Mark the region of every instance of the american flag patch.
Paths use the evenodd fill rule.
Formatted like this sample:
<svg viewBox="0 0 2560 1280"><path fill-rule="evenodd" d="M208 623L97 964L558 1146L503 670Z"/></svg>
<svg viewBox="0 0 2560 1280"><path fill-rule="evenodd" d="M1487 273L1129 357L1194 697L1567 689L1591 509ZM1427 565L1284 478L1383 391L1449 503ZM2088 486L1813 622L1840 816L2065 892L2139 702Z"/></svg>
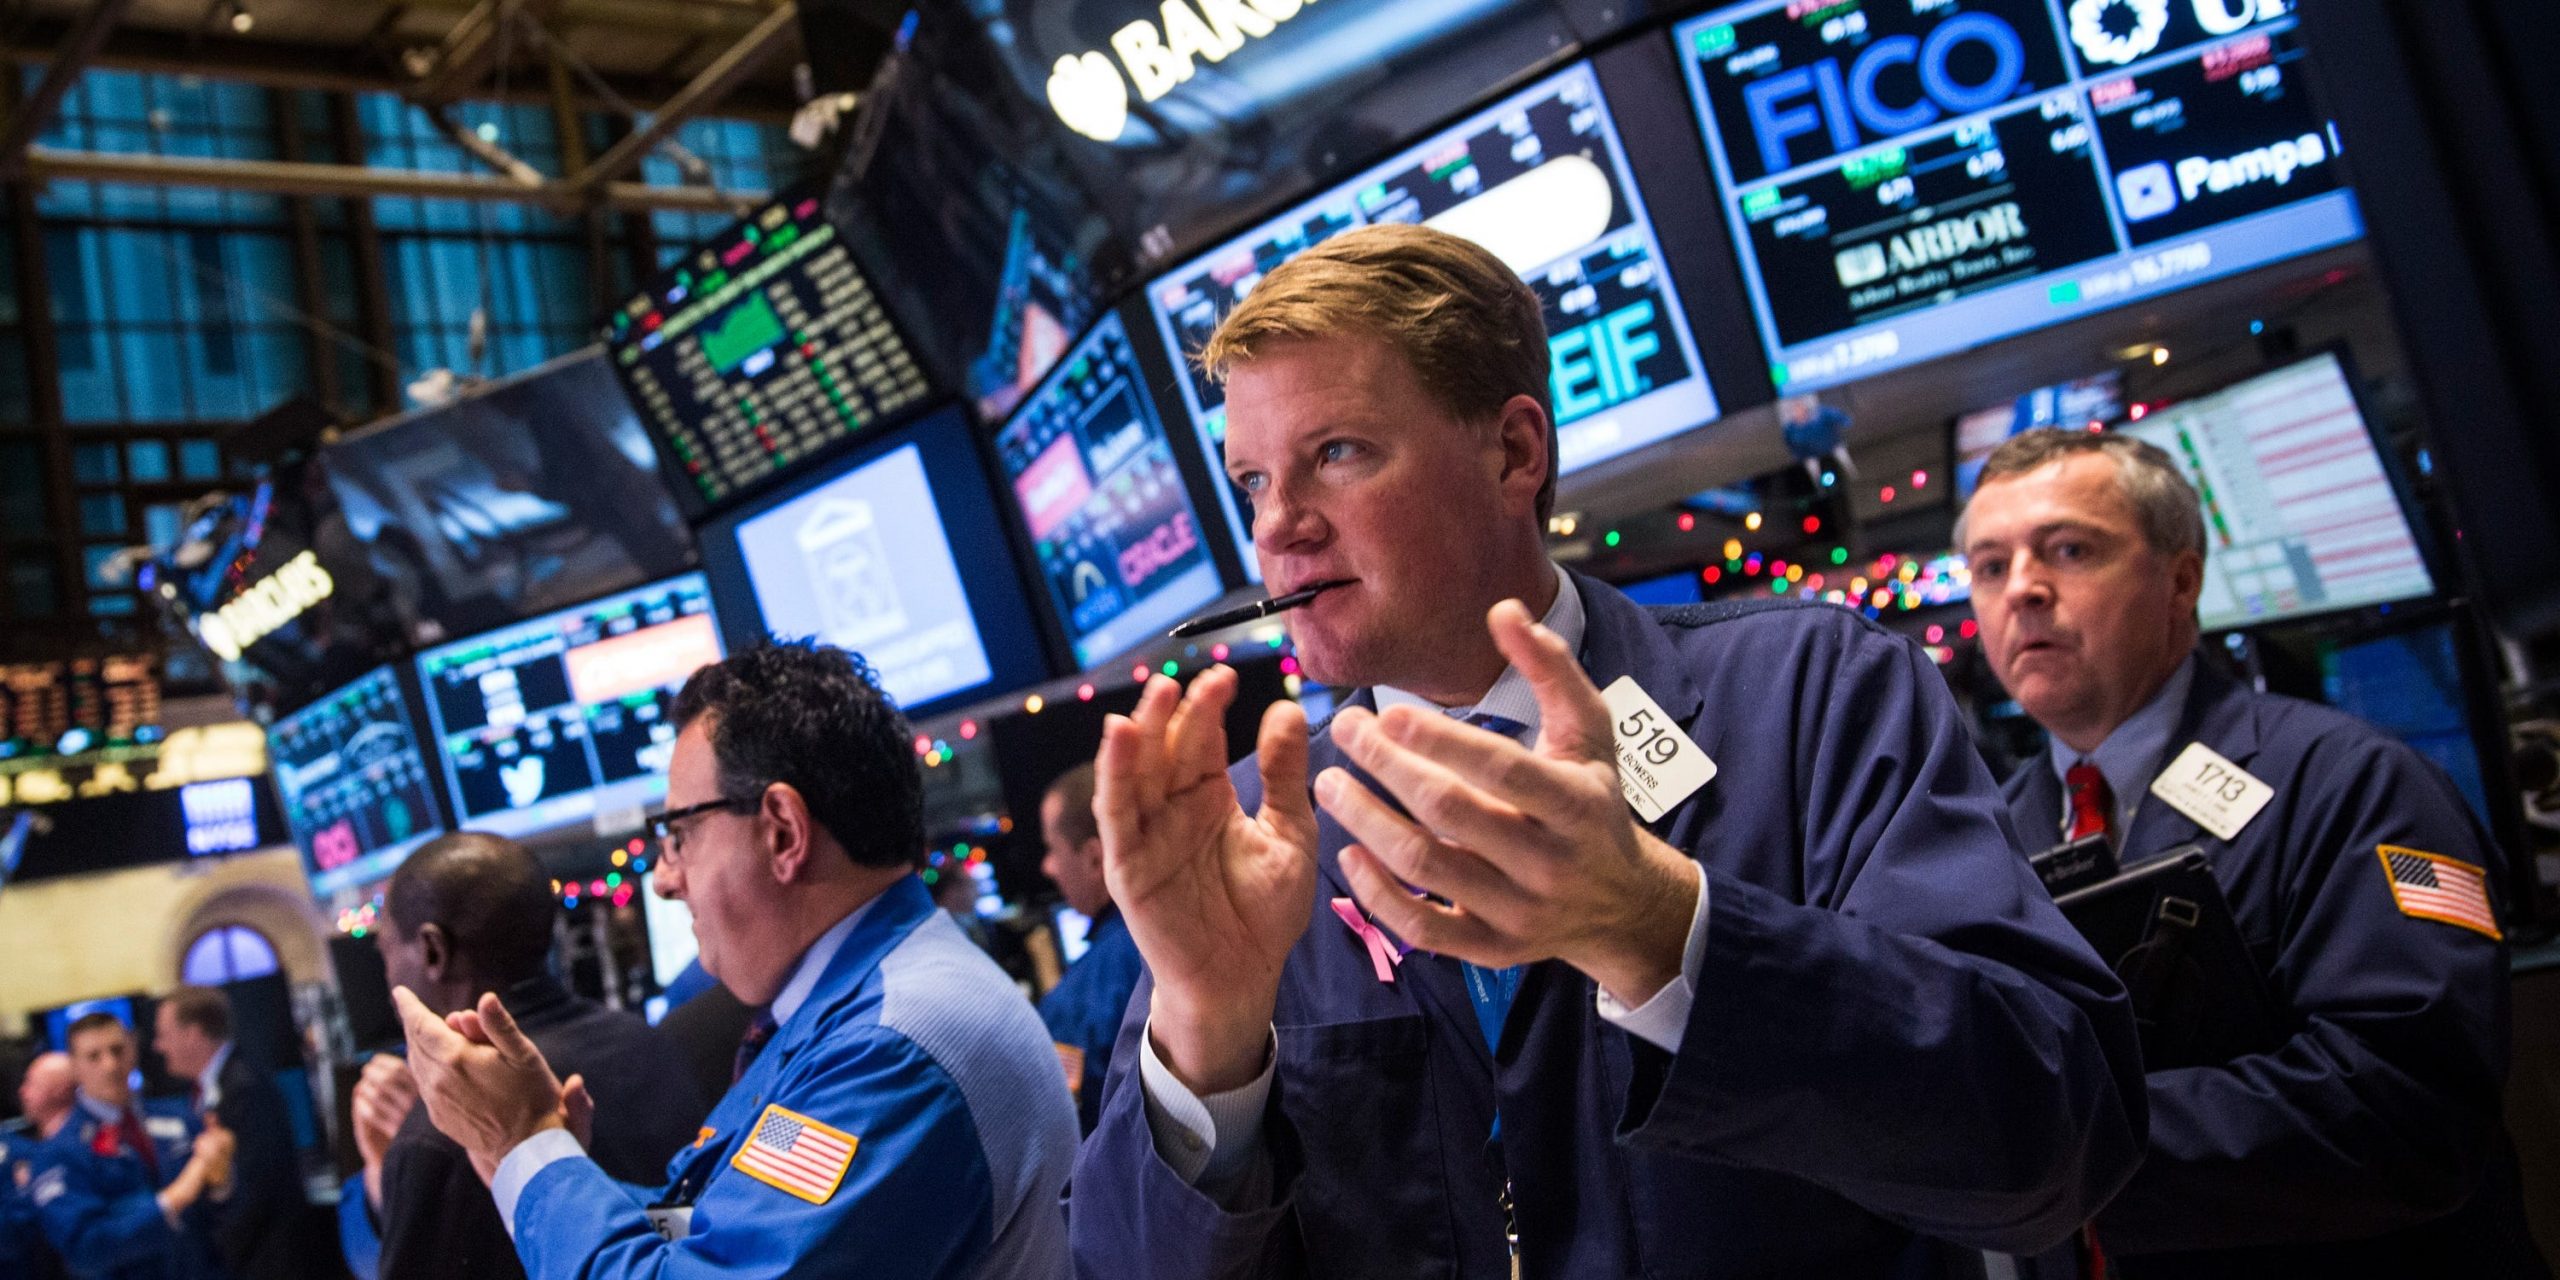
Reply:
<svg viewBox="0 0 2560 1280"><path fill-rule="evenodd" d="M838 1187L857 1146L858 1138L776 1105L767 1107L750 1137L731 1162L736 1169L811 1204L824 1204Z"/></svg>
<svg viewBox="0 0 2560 1280"><path fill-rule="evenodd" d="M2404 914L2467 928L2493 939L2502 938L2487 891L2485 873L2479 868L2451 858L2397 846L2381 845L2377 849L2396 903Z"/></svg>
<svg viewBox="0 0 2560 1280"><path fill-rule="evenodd" d="M1067 1086L1071 1094L1079 1096L1086 1063L1085 1049L1062 1042L1052 1042L1063 1071Z"/></svg>

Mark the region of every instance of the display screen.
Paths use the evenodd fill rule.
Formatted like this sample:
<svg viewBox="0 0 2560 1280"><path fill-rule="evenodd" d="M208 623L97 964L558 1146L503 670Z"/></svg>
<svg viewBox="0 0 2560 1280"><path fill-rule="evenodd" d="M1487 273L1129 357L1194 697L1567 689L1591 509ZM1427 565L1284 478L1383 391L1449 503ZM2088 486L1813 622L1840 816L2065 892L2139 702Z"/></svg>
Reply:
<svg viewBox="0 0 2560 1280"><path fill-rule="evenodd" d="M701 574L689 574L422 652L417 666L457 826L521 838L594 818L599 829L637 827L645 807L661 799L676 732L671 715L675 693L695 670L723 656L708 589Z"/></svg>
<svg viewBox="0 0 2560 1280"><path fill-rule="evenodd" d="M1718 411L1597 81L1589 66L1576 66L1509 97L1156 281L1147 291L1164 341L1182 375L1179 387L1214 473L1223 473L1224 393L1190 361L1222 319L1271 269L1336 233L1374 223L1423 223L1476 240L1521 274L1543 300L1550 332L1551 381L1561 472L1570 472L1708 422ZM1254 565L1247 515L1230 486L1219 488L1248 571Z"/></svg>
<svg viewBox="0 0 2560 1280"><path fill-rule="evenodd" d="M2125 0L2057 5L2041 0L1762 0L1713 12L1674 28L1777 385L1788 391L1813 390L2354 239L2362 224L2338 160L2338 136L2310 94L2291 0Z"/></svg>
<svg viewBox="0 0 2560 1280"><path fill-rule="evenodd" d="M670 987L700 953L689 906L685 902L663 896L654 884L654 873L642 873L639 891L648 938L652 977L660 990Z"/></svg>
<svg viewBox="0 0 2560 1280"><path fill-rule="evenodd" d="M303 852L315 895L325 899L344 889L375 883L392 873L412 850L443 831L432 793L436 783L423 756L397 673L386 665L279 720L268 730L269 755L293 839Z"/></svg>
<svg viewBox="0 0 2560 1280"><path fill-rule="evenodd" d="M2484 826L2493 828L2480 753L2471 732L2456 634L2451 625L2437 624L2409 632L2324 647L2320 656L2322 695L2329 704L2396 737L2444 770Z"/></svg>
<svg viewBox="0 0 2560 1280"><path fill-rule="evenodd" d="M1068 634L1080 667L1094 665L1160 634L1219 595L1222 585L1174 454L1134 357L1126 328L1117 312L1106 315L997 434L996 452L1032 541L1053 608Z"/></svg>
<svg viewBox="0 0 2560 1280"><path fill-rule="evenodd" d="M975 623L919 447L911 442L881 455L737 525L734 538L766 626L777 637L808 637L861 654L874 668L886 693L904 709L987 683L993 673L985 643Z"/></svg>
<svg viewBox="0 0 2560 1280"><path fill-rule="evenodd" d="M45 662L0 664L0 762L79 754L99 749L150 744L160 738L160 659L156 654L135 653Z"/></svg>
<svg viewBox="0 0 2560 1280"><path fill-rule="evenodd" d="M723 502L837 441L853 437L925 401L930 385L853 255L822 215L820 197L803 193L776 200L695 250L608 317L605 335L613 360L642 416L703 503Z"/></svg>
<svg viewBox="0 0 2560 1280"><path fill-rule="evenodd" d="M2066 425L2095 428L2115 420L2123 411L2120 374L2112 371L2032 390L2007 403L1970 412L1957 419L1953 427L1956 495L1960 500L1971 496L1979 482L1980 474L1991 453L2012 436L2033 429Z"/></svg>
<svg viewBox="0 0 2560 1280"><path fill-rule="evenodd" d="M2198 490L2206 520L2207 552L2198 620L2210 632L2431 595L2436 587L2338 358L2326 354L2241 382L2215 394L2156 410L2121 430L2165 449Z"/></svg>

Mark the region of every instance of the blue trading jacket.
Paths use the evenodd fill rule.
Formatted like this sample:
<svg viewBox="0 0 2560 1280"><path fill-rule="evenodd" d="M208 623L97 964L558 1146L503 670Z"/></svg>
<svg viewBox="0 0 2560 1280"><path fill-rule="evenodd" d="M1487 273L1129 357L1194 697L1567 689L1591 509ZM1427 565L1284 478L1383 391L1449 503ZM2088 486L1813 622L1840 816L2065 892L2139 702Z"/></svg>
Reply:
<svg viewBox="0 0 2560 1280"><path fill-rule="evenodd" d="M1077 1050L1082 1060L1075 1087L1080 1124L1088 1132L1095 1122L1122 1018L1142 970L1142 962L1126 922L1115 909L1106 908L1092 924L1087 949L1039 1004L1040 1015L1055 1043Z"/></svg>
<svg viewBox="0 0 2560 1280"><path fill-rule="evenodd" d="M27 1191L47 1239L72 1275L100 1280L184 1280L220 1276L210 1238L217 1207L209 1197L199 1200L174 1228L162 1212L155 1194L178 1176L188 1162L197 1128L184 1101L145 1100L137 1103L158 1160L157 1178L138 1152L121 1147L110 1127L81 1107L53 1139L37 1147L30 1162L33 1176Z"/></svg>
<svg viewBox="0 0 2560 1280"><path fill-rule="evenodd" d="M2448 780L2409 748L2339 711L2240 687L2200 658L2183 716L2163 755L2164 770L2190 742L2203 742L2274 789L2266 808L2225 843L2156 796L2145 795L2122 842L2127 864L2191 843L2204 850L2270 990L2295 1023L2279 1048L2216 1067L2166 1070L2149 1075L2149 1152L2139 1174L2098 1217L2099 1239L2127 1275L2515 1276L2544 1274L2524 1241L2519 1192L2498 1120L2509 1033L2506 947L2477 929L2405 914L2396 904L2379 846L2413 848L2488 869L2493 889L2502 860ZM2013 775L2006 788L2015 823L2032 845L2055 832L2064 802L2048 756L2038 756Z"/></svg>
<svg viewBox="0 0 2560 1280"><path fill-rule="evenodd" d="M707 1118L701 1141L669 1162L669 1187L654 1198L612 1181L589 1159L559 1160L532 1176L515 1208L515 1241L527 1272L538 1280L635 1276L667 1277L838 1274L896 1278L1049 1277L1066 1273L1065 1232L1058 1208L1077 1142L1074 1114L1050 1040L1017 989L910 877L883 894L856 924L808 999ZM814 1201L740 1169L742 1150L771 1117L777 1107L852 1137L854 1150L831 1191ZM690 1234L672 1242L655 1235L642 1207L660 1198L691 1200Z"/></svg>
<svg viewBox="0 0 2560 1280"><path fill-rule="evenodd" d="M2060 1242L2128 1177L2141 1150L2144 1096L2134 1027L2119 984L2063 919L2017 852L2005 809L1942 679L1919 648L1836 606L1698 606L1652 613L1576 574L1588 622L1580 661L1599 687L1631 675L1719 766L1714 778L1650 829L1705 864L1710 917L1695 1002L1676 1056L1601 1021L1591 980L1554 961L1532 966L1489 1056L1456 962L1416 951L1385 985L1327 900L1351 894L1336 860L1346 834L1325 817L1313 920L1288 960L1276 1012L1278 1064L1265 1124L1268 1197L1221 1206L1180 1180L1154 1150L1135 1066L1147 985L1132 999L1096 1130L1080 1153L1070 1211L1079 1274L1101 1278L1510 1276L1498 1198L1506 1170L1515 1187L1523 1276L1837 1277L1931 1275L1965 1248L2031 1252ZM1343 759L1322 730L1311 744L1311 775ZM1233 771L1247 807L1260 803L1250 760ZM1487 1142L1499 1102L1501 1168Z"/></svg>

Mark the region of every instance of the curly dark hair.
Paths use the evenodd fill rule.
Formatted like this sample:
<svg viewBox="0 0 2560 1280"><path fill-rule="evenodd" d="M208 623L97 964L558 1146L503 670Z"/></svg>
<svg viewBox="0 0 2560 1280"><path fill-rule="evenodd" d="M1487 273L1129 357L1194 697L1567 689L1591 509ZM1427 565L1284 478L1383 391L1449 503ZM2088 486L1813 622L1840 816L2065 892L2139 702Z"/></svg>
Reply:
<svg viewBox="0 0 2560 1280"><path fill-rule="evenodd" d="M881 688L873 670L858 654L804 640L770 642L699 670L685 683L675 703L679 731L706 715L723 796L746 802L774 783L788 783L804 797L816 822L862 867L916 865L924 851L922 783L909 724Z"/></svg>

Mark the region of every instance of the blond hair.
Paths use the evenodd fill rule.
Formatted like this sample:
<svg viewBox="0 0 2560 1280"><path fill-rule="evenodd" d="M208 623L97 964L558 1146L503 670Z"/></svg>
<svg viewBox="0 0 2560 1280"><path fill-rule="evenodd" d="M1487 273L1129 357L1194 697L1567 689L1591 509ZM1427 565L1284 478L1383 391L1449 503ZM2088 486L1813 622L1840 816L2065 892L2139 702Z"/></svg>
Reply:
<svg viewBox="0 0 2560 1280"><path fill-rule="evenodd" d="M1553 511L1557 462L1550 382L1550 358L1542 305L1536 293L1492 253L1469 240L1420 226L1392 224L1367 227L1337 235L1287 261L1259 282L1216 329L1194 358L1208 376L1221 382L1235 366L1252 360L1255 345L1269 340L1361 334L1382 340L1407 361L1426 392L1453 416L1474 423L1491 423L1514 396L1531 396L1547 420L1547 475L1538 495L1537 514L1542 523Z"/></svg>

